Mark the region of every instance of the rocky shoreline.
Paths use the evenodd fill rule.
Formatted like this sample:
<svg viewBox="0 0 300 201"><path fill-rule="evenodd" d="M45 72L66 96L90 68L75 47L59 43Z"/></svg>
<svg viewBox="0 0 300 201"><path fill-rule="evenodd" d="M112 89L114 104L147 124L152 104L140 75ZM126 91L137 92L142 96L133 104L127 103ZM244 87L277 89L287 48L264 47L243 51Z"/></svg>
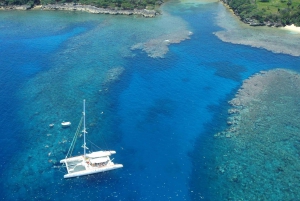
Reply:
<svg viewBox="0 0 300 201"><path fill-rule="evenodd" d="M10 5L6 6L0 5L0 10L29 10L33 7L29 5Z"/></svg>
<svg viewBox="0 0 300 201"><path fill-rule="evenodd" d="M85 5L74 3L64 3L62 4L54 4L40 5L33 7L29 5L16 5L4 6L0 6L0 10L30 10L34 9L47 10L57 10L76 11L80 11L97 14L103 14L122 15L139 15L148 18L152 18L159 14L161 14L154 10L141 9L127 10L116 9L104 8L100 8L95 6L89 5Z"/></svg>

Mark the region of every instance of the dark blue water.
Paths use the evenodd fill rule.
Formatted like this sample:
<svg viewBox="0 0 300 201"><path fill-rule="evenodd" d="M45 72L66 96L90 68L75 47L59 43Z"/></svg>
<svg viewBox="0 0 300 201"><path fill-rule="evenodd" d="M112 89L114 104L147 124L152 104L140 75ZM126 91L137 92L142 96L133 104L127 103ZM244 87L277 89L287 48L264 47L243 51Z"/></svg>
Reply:
<svg viewBox="0 0 300 201"><path fill-rule="evenodd" d="M5 27L9 26L12 31L1 32L0 73L1 82L0 105L1 119L0 123L1 169L1 197L6 200L60 200L64 199L113 200L215 200L207 185L207 172L212 170L204 165L212 156L207 139L225 127L228 103L244 79L259 71L281 67L298 71L299 58L241 45L235 45L221 41L212 33L221 30L214 24L214 18L219 7L218 3L190 7L176 3L165 9L174 16L184 19L193 33L190 40L169 46L169 52L161 59L150 58L145 52L137 51L132 52L135 56L121 56L120 51L128 51L130 42L124 39L129 38L135 45L136 39L129 29L133 26L137 28L142 25L139 18L123 17L105 16L82 14L70 14L69 18L56 22L56 12L40 13L0 13L0 26ZM82 98L87 99L90 122L99 124L94 127L90 125L90 137L96 143L117 151L114 161L124 165L123 169L85 177L63 180L63 169L52 168L58 164L52 162L64 158L68 144L61 144L62 139L72 137L75 126L68 130L57 128L49 131L48 124L68 117L75 125L80 113ZM126 69L117 82L103 86L107 69L120 65ZM18 15L29 20L42 16L38 21L37 30L27 30L28 24L17 23L19 19L13 18L11 25L7 16ZM16 32L17 27L24 30L25 35ZM45 135L51 132L52 140ZM49 23L42 27L43 21ZM136 19L137 25L132 25ZM50 151L45 145L50 145ZM121 29L123 34L118 34Z"/></svg>

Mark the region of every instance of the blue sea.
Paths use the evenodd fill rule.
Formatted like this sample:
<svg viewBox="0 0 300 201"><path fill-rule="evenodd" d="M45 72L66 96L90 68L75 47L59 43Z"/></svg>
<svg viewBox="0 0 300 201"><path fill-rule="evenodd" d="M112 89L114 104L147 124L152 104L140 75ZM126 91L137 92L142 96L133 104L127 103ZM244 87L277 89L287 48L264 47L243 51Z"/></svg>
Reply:
<svg viewBox="0 0 300 201"><path fill-rule="evenodd" d="M2 200L148 200L217 200L209 185L208 173L212 169L204 165L214 158L214 150L209 149L212 135L226 128L228 103L246 78L263 70L283 68L299 71L300 57L282 53L279 49L272 50L272 45L277 40L269 39L270 48L224 42L215 34L226 29L218 25L218 17L221 12L225 16L231 26L227 31L243 26L220 2L189 2L171 1L162 6L163 14L153 19L131 16L96 15L81 12L49 11L0 11L0 112L1 116L0 125L0 195ZM113 162L124 164L123 169L72 179L63 179L66 170L60 167L59 160L65 157L81 116L83 98L86 100L88 139L88 148L96 150L94 144L104 149L117 150ZM293 40L299 41L299 35L281 30L274 30L273 34ZM263 28L248 29L252 35L265 33ZM65 129L60 127L62 121L72 121L72 127ZM74 152L82 153L81 137ZM254 43L259 43L260 37ZM48 127L53 123L54 128Z"/></svg>

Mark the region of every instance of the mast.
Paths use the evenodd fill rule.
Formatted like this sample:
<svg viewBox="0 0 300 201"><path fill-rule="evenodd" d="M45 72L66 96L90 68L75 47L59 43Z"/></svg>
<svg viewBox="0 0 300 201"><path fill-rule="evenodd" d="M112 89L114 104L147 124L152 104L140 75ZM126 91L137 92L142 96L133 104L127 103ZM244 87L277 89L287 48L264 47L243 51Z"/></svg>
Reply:
<svg viewBox="0 0 300 201"><path fill-rule="evenodd" d="M84 137L84 142L83 146L84 150L84 160L86 157L86 141L85 136L86 132L85 121L85 98L83 101L83 125L84 123L83 127L84 125L83 129Z"/></svg>

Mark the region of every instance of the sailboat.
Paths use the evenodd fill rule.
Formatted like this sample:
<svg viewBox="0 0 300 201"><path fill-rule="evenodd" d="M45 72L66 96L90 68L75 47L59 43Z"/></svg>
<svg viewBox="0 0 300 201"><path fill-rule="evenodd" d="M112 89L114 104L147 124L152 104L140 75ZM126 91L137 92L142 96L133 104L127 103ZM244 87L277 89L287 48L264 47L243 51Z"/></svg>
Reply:
<svg viewBox="0 0 300 201"><path fill-rule="evenodd" d="M65 158L60 161L60 163L63 163L66 168L68 173L64 175L64 178L69 178L76 177L93 174L107 171L115 169L121 168L124 166L121 164L115 164L110 157L111 155L117 153L114 151L98 151L89 153L85 153L88 148L86 146L86 132L87 134L85 123L85 100L83 100L83 114L70 147L68 152ZM83 131L82 129L83 137L83 155L72 157L72 153L75 145L76 140L80 134L80 130L83 122Z"/></svg>

